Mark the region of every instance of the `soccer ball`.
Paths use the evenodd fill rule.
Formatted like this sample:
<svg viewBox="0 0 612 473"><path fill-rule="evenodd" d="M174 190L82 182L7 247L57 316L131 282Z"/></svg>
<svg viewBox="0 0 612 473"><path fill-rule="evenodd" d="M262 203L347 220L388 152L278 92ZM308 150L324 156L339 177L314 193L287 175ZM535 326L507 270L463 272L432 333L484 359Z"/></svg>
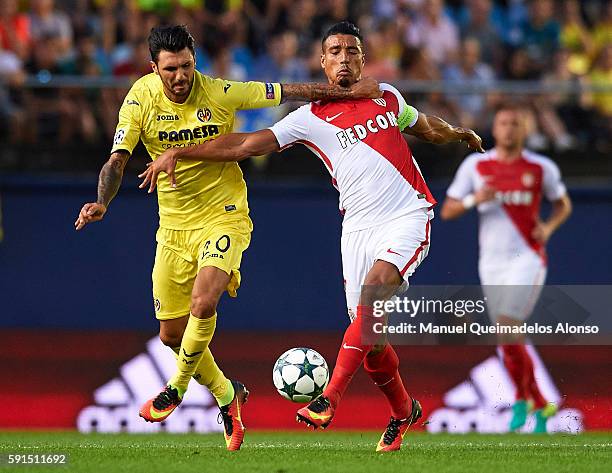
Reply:
<svg viewBox="0 0 612 473"><path fill-rule="evenodd" d="M273 382L277 390L282 397L291 401L299 403L304 403L308 402L321 395L329 380L329 370L326 361L319 353L312 349L300 347L291 349L282 354L276 362L273 369Z"/></svg>

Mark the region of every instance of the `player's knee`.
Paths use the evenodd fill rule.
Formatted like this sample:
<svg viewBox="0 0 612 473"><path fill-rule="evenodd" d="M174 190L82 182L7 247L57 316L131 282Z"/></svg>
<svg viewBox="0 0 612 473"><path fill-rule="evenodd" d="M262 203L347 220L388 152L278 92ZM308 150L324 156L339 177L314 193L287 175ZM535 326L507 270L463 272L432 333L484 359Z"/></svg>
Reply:
<svg viewBox="0 0 612 473"><path fill-rule="evenodd" d="M381 286L385 286L385 279L380 275L377 275L369 277L364 284L368 289L368 293L373 295L378 294L381 290Z"/></svg>
<svg viewBox="0 0 612 473"><path fill-rule="evenodd" d="M399 286L401 283L401 279L400 275L390 271L388 272L380 273L374 276L368 283L373 286Z"/></svg>
<svg viewBox="0 0 612 473"><path fill-rule="evenodd" d="M171 348L180 347L182 340L182 333L174 333L160 332L159 337L162 343L166 346Z"/></svg>
<svg viewBox="0 0 612 473"><path fill-rule="evenodd" d="M365 280L360 299L361 303L367 305L373 305L376 301L385 300L392 296L400 285L399 276L395 277L394 275L376 274L377 275L372 275Z"/></svg>
<svg viewBox="0 0 612 473"><path fill-rule="evenodd" d="M383 270L373 271L369 274L366 277L365 285L370 286L374 288L379 287L399 286L402 282L402 278L399 272L395 266L388 264Z"/></svg>
<svg viewBox="0 0 612 473"><path fill-rule="evenodd" d="M205 296L192 296L191 307L191 314L198 318L209 318L215 315L216 311L217 301L211 297Z"/></svg>

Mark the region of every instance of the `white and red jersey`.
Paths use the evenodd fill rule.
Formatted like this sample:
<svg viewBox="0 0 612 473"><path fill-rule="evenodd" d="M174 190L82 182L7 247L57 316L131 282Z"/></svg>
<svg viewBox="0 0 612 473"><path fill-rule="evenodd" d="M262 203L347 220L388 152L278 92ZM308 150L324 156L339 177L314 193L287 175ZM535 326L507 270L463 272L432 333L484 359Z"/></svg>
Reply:
<svg viewBox="0 0 612 473"><path fill-rule="evenodd" d="M397 118L408 106L399 92L389 84L381 84L382 98L309 103L294 111L270 128L282 148L295 143L302 143L322 160L331 175L333 185L338 189L340 210L344 214L343 233L360 230L387 222L421 208L431 208L436 202L428 188L398 125ZM414 117L409 126L413 126L419 116L415 109L411 109Z"/></svg>
<svg viewBox="0 0 612 473"><path fill-rule="evenodd" d="M546 263L545 248L531 236L539 217L541 201L543 196L550 201L558 200L567 193L557 166L551 159L523 149L519 158L509 163L496 160L496 150L492 149L483 154L476 153L467 157L460 166L451 185L447 191L448 197L460 200L487 184L497 190L496 199L477 206L480 218L479 233L480 257L481 263L493 264L497 261L513 260L527 252L534 252Z"/></svg>

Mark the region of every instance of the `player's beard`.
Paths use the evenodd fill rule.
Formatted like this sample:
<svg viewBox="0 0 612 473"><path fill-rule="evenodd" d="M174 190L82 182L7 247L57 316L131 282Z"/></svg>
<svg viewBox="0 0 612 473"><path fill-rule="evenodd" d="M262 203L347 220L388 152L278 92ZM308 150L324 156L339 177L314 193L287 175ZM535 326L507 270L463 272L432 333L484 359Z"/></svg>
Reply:
<svg viewBox="0 0 612 473"><path fill-rule="evenodd" d="M350 77L346 76L342 76L337 80L337 84L341 87L345 88L349 88L352 84L355 81L352 81Z"/></svg>
<svg viewBox="0 0 612 473"><path fill-rule="evenodd" d="M176 102L181 103L186 100L189 96L191 92L193 85L194 80L192 77L191 81L186 81L179 84L182 86L182 90L174 88L180 83L178 82L171 82L170 80L166 81L162 80L164 87L166 91L166 95L170 94L170 98Z"/></svg>
<svg viewBox="0 0 612 473"><path fill-rule="evenodd" d="M341 66L336 72L335 83L339 86L344 88L348 88L352 86L352 84L356 81L354 75L351 70L351 69L346 66Z"/></svg>

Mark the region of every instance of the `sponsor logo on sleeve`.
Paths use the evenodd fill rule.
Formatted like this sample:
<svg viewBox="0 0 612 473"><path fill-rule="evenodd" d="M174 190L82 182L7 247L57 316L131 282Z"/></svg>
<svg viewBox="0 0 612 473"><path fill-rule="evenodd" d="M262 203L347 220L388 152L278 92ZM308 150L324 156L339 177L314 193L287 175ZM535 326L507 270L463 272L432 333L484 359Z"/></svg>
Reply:
<svg viewBox="0 0 612 473"><path fill-rule="evenodd" d="M122 129L117 130L115 134L114 139L113 141L114 145L118 145L122 143L125 137L125 129L122 128Z"/></svg>
<svg viewBox="0 0 612 473"><path fill-rule="evenodd" d="M265 84L266 92L266 99L270 99L271 100L275 98L275 94L274 87L272 83L267 83Z"/></svg>

